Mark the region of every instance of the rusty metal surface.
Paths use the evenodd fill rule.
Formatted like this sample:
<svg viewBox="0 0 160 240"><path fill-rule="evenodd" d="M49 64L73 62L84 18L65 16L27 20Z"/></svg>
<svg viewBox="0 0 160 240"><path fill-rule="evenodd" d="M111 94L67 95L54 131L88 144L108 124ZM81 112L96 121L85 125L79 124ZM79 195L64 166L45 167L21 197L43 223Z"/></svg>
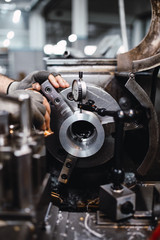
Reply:
<svg viewBox="0 0 160 240"><path fill-rule="evenodd" d="M116 66L117 61L115 60L117 59L113 59L97 58L78 58L64 59L60 58L60 59L49 57L51 58L45 58L44 60L46 61L47 67L52 66L83 66L92 66L97 64L97 62L99 66Z"/></svg>
<svg viewBox="0 0 160 240"><path fill-rule="evenodd" d="M139 45L127 52L123 54L119 54L117 57L117 68L119 72L123 71L132 72L136 72L150 69L159 65L160 65L160 13L160 0L151 0L152 12L152 16L151 21L150 28L147 35L145 37L140 43Z"/></svg>
<svg viewBox="0 0 160 240"><path fill-rule="evenodd" d="M96 59L98 58L92 59L87 59L89 58L84 59L80 58L81 59L59 59L47 58L45 59L47 66L47 70L51 72L60 72L66 80L68 80L66 75L76 73L78 78L78 73L80 72L84 72L85 74L85 79L87 75L90 74L94 73L94 72L102 74L114 74L117 69L117 60L115 59Z"/></svg>

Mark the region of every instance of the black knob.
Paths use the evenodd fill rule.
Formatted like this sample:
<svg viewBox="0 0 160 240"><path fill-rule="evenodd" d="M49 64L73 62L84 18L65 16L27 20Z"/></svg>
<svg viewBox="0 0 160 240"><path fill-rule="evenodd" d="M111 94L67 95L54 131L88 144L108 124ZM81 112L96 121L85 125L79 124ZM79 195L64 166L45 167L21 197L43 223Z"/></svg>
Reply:
<svg viewBox="0 0 160 240"><path fill-rule="evenodd" d="M64 181L65 180L67 179L67 175L66 174L62 174L61 177Z"/></svg>
<svg viewBox="0 0 160 240"><path fill-rule="evenodd" d="M82 79L83 77L83 72L79 72L79 78Z"/></svg>
<svg viewBox="0 0 160 240"><path fill-rule="evenodd" d="M129 201L125 202L125 203L121 205L121 212L124 214L129 214L134 213L133 204Z"/></svg>
<svg viewBox="0 0 160 240"><path fill-rule="evenodd" d="M119 190L123 188L121 184L123 183L124 179L124 173L123 169L121 169L113 168L111 172L111 174L113 186L112 188L115 190Z"/></svg>
<svg viewBox="0 0 160 240"><path fill-rule="evenodd" d="M94 101L89 99L87 103L87 104L91 106L94 105L95 102Z"/></svg>
<svg viewBox="0 0 160 240"><path fill-rule="evenodd" d="M129 99L125 97L121 97L119 100L119 104L122 110L127 110L131 108L131 103Z"/></svg>

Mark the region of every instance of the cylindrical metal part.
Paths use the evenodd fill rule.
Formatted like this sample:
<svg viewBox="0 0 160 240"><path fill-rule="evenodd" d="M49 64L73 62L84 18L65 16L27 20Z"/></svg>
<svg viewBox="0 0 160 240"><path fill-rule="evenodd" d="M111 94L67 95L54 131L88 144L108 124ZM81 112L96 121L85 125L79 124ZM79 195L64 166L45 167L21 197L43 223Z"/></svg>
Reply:
<svg viewBox="0 0 160 240"><path fill-rule="evenodd" d="M12 147L10 146L0 146L0 209L2 209L4 205L7 206L9 206L9 204L7 203L11 202L11 190L10 183L11 183L10 179L10 175L12 168L10 164L11 163L12 155Z"/></svg>
<svg viewBox="0 0 160 240"><path fill-rule="evenodd" d="M27 145L23 145L21 148L21 149L15 151L14 154L12 162L13 171L12 174L12 181L13 199L14 207L16 207L19 209L23 209L27 208L28 209L31 207L32 203L32 179L31 164L32 154L31 150Z"/></svg>
<svg viewBox="0 0 160 240"><path fill-rule="evenodd" d="M31 107L30 98L28 94L21 94L18 99L21 103L20 108L20 118L21 126L21 130L23 133L24 139L31 135Z"/></svg>
<svg viewBox="0 0 160 240"><path fill-rule="evenodd" d="M0 111L0 134L3 134L8 135L9 133L9 123L8 125L9 119L9 113L5 111Z"/></svg>
<svg viewBox="0 0 160 240"><path fill-rule="evenodd" d="M5 111L0 111L0 146L4 146L7 142L7 137L9 134L9 113Z"/></svg>
<svg viewBox="0 0 160 240"><path fill-rule="evenodd" d="M79 113L81 112L77 111L63 122L60 128L59 135L60 141L64 149L69 153L74 156L79 157L88 157L93 155L100 150L104 142L105 136L104 130L101 123L100 122L99 118L94 114L90 112L85 112Z"/></svg>

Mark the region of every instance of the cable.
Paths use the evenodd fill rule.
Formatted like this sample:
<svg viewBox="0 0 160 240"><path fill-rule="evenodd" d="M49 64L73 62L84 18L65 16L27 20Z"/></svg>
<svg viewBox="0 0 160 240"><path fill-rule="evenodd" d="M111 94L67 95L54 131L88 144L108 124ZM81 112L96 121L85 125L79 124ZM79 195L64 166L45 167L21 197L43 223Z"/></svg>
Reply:
<svg viewBox="0 0 160 240"><path fill-rule="evenodd" d="M92 234L97 237L100 238L104 238L104 234L101 234L91 229L88 225L89 213L86 213L86 215L84 223L85 228Z"/></svg>

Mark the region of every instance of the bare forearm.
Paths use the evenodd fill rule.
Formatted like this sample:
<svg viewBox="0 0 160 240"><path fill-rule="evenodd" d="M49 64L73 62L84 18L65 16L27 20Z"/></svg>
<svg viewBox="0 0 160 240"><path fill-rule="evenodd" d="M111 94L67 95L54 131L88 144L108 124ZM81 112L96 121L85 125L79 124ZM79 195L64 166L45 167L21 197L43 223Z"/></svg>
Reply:
<svg viewBox="0 0 160 240"><path fill-rule="evenodd" d="M9 78L8 77L1 74L0 75L0 93L7 93L7 89L10 83L14 81L13 79Z"/></svg>

